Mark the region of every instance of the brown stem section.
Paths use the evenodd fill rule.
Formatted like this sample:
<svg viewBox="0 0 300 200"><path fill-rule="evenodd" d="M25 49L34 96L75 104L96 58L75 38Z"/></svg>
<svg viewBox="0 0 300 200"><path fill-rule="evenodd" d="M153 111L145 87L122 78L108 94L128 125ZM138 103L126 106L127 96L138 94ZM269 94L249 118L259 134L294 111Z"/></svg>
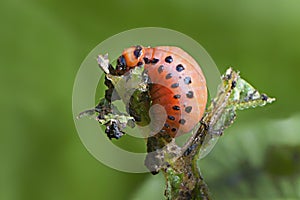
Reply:
<svg viewBox="0 0 300 200"><path fill-rule="evenodd" d="M211 199L211 198L207 184L205 183L201 174L197 163L198 157L198 153L201 147L201 143L202 143L205 137L196 137L191 144L175 162L171 164L169 169L165 170L164 171L167 182L172 182L172 181L176 183L176 180L169 180L167 179L171 179L167 176L180 177L177 184L170 184L166 191L167 191L166 195L167 199L186 200L207 200ZM203 123L199 129L196 135L200 136L205 134L207 130L205 125Z"/></svg>

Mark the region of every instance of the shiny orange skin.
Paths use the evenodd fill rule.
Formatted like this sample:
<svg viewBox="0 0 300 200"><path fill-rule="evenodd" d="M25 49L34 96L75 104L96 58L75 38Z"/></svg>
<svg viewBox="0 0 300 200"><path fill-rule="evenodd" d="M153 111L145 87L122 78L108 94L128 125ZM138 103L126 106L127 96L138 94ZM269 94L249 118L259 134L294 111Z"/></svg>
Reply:
<svg viewBox="0 0 300 200"><path fill-rule="evenodd" d="M167 116L165 120L165 124L161 131L164 132L174 138L183 134L190 132L201 119L204 113L207 101L207 90L205 77L199 65L190 55L180 48L172 46L167 46L147 47L135 46L124 50L122 56L126 63L126 71L138 65L144 64L144 68L148 75L151 81L150 93L152 102L152 105L159 104L165 108ZM162 114L159 111L157 115Z"/></svg>

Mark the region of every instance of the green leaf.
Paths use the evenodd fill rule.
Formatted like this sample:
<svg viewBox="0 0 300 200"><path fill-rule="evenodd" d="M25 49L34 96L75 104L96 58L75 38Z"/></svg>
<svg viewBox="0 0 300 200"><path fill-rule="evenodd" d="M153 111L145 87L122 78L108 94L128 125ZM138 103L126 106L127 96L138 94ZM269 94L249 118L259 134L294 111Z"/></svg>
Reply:
<svg viewBox="0 0 300 200"><path fill-rule="evenodd" d="M255 124L235 125L226 130L226 135L220 138L219 142L208 156L200 161L200 168L208 185L214 199L300 199L300 135L299 131L300 127L300 114L287 119L283 120L273 120L257 121ZM132 198L133 200L144 199L164 199L163 194L165 186L162 175L151 176L139 189Z"/></svg>
<svg viewBox="0 0 300 200"><path fill-rule="evenodd" d="M300 199L300 135L298 130L300 129L300 115L295 116L284 120L262 121L251 124L230 127L226 132L226 136L222 137L209 156L200 161L200 167L206 181L215 199L243 199L247 198L258 199Z"/></svg>

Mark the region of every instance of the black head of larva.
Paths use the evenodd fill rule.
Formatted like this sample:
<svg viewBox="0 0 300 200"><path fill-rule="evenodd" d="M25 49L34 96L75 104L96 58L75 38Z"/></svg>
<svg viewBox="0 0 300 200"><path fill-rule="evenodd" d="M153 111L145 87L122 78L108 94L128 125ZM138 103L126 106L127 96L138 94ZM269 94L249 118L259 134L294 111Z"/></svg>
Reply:
<svg viewBox="0 0 300 200"><path fill-rule="evenodd" d="M117 61L116 71L117 70L118 71L122 71L126 70L126 61L123 55L119 57Z"/></svg>

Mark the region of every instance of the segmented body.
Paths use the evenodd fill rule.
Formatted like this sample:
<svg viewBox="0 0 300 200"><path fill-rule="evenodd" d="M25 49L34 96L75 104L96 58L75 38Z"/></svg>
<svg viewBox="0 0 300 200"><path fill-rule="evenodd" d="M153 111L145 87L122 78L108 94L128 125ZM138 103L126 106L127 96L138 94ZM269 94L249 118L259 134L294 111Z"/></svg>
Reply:
<svg viewBox="0 0 300 200"><path fill-rule="evenodd" d="M132 68L140 65L144 65L145 72L147 73L151 81L150 90L152 105L158 104L165 108L166 114L164 125L161 130L172 137L176 137L183 134L187 133L192 130L202 117L204 113L207 100L207 90L205 77L199 65L190 55L180 48L171 46L144 47L136 46L125 49L119 58L116 70L119 75L126 73ZM161 115L161 111L159 111L153 115L156 116Z"/></svg>

